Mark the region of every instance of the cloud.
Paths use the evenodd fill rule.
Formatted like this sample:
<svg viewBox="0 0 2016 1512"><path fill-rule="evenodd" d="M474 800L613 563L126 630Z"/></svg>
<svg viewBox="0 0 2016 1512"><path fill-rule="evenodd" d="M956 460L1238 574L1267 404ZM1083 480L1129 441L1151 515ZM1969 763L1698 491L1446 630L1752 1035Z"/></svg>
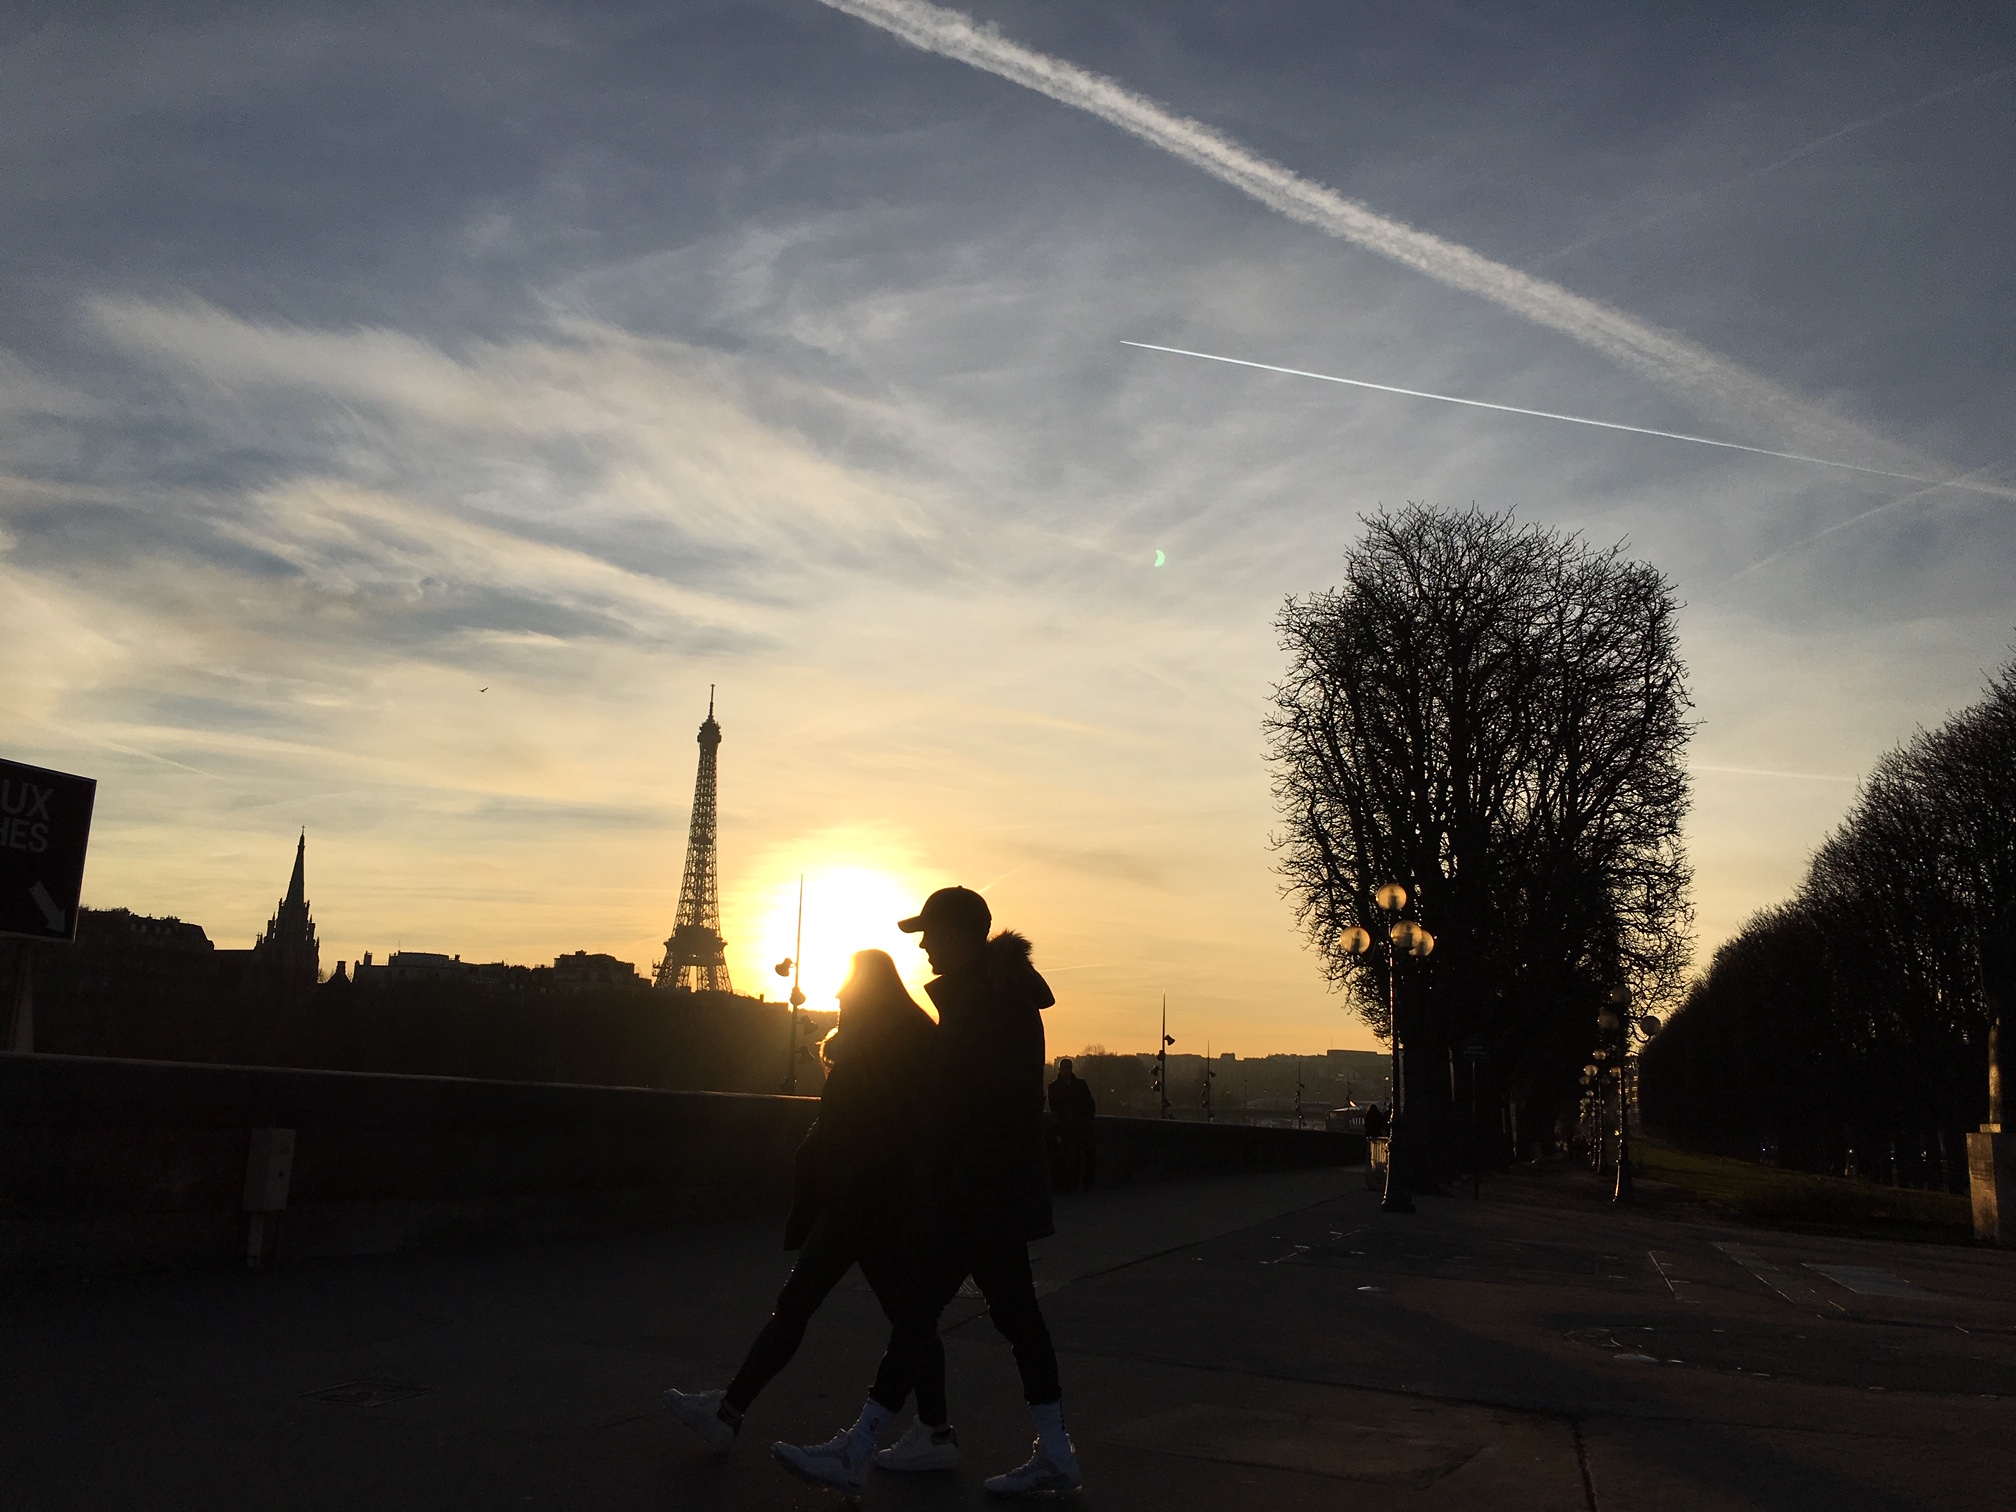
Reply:
<svg viewBox="0 0 2016 1512"><path fill-rule="evenodd" d="M1863 462L1923 472L1926 461L1686 338L1377 212L1259 155L1202 122L1176 114L1111 79L1011 41L994 27L924 0L820 0L835 9L879 27L912 46L969 64L1103 119L1198 168L1280 214L1408 267L1449 287L1476 295L1565 336L1662 385L1741 432L1811 449L1823 446L1844 447Z"/></svg>

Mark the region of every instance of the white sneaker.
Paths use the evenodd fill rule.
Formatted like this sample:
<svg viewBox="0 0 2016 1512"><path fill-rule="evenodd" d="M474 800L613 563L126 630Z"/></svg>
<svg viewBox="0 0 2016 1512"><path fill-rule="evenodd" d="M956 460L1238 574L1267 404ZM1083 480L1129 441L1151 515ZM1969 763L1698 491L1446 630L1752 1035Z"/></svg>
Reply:
<svg viewBox="0 0 2016 1512"><path fill-rule="evenodd" d="M1081 1469L1074 1453L1067 1451L1060 1461L1046 1453L1039 1440L1032 1448L1032 1455L1026 1463L1014 1470L988 1478L982 1483L985 1491L998 1495L1031 1495L1074 1491L1081 1488L1083 1481Z"/></svg>
<svg viewBox="0 0 2016 1512"><path fill-rule="evenodd" d="M788 1471L811 1484L838 1490L849 1496L858 1496L865 1485L871 1460L871 1453L862 1453L858 1460L852 1455L853 1439L848 1432L843 1431L832 1439L818 1445L802 1446L779 1442L772 1445L773 1455Z"/></svg>
<svg viewBox="0 0 2016 1512"><path fill-rule="evenodd" d="M701 1438L717 1453L727 1453L732 1447L739 1431L739 1418L727 1416L732 1410L725 1407L725 1391L720 1389L686 1394L672 1387L663 1392L664 1400L675 1418Z"/></svg>
<svg viewBox="0 0 2016 1512"><path fill-rule="evenodd" d="M884 1470L907 1473L943 1470L956 1467L959 1459L956 1432L950 1425L935 1429L916 1419L896 1443L880 1450L874 1455L874 1464Z"/></svg>

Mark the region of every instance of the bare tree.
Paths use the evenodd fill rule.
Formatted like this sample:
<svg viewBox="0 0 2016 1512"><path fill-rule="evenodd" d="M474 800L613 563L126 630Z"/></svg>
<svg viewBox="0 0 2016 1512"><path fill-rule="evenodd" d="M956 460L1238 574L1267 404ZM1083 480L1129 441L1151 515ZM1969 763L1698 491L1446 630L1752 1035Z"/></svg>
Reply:
<svg viewBox="0 0 2016 1512"><path fill-rule="evenodd" d="M1276 839L1287 890L1326 971L1381 1036L1391 1036L1383 955L1351 956L1338 941L1349 925L1384 932L1372 894L1387 880L1408 887L1412 912L1438 939L1434 957L1403 974L1402 994L1410 1110L1432 1119L1451 1089L1454 1047L1472 1038L1485 1041L1493 1085L1521 1098L1525 1127L1545 1127L1559 1102L1572 1100L1606 990L1626 982L1647 1005L1676 992L1689 945L1688 872L1680 834L1690 795L1681 756L1691 729L1670 585L1652 568L1500 514L1412 507L1366 520L1366 537L1346 556L1341 586L1287 603L1277 625L1290 661L1267 724L1282 828Z"/></svg>
<svg viewBox="0 0 2016 1512"><path fill-rule="evenodd" d="M1790 1162L1816 1169L1853 1168L1916 1184L1958 1186L1962 1172L1961 1135L1985 1113L1990 1036L2016 985L2016 664L1992 680L1983 699L1933 732L1923 732L1878 762L1845 823L1821 846L1793 903L1753 919L1690 991L1683 1009L1645 1055L1647 1116L1706 1145L1743 1153L1775 1143Z"/></svg>

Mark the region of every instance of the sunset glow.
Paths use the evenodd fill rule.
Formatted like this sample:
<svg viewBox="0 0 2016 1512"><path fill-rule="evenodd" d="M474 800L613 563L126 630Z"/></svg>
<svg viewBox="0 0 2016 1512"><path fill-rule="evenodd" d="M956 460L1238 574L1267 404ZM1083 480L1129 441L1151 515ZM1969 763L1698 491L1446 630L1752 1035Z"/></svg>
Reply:
<svg viewBox="0 0 2016 1512"><path fill-rule="evenodd" d="M805 908L801 982L809 1007L828 1011L848 972L853 952L873 948L888 951L908 985L921 999L921 986L931 976L915 938L898 930L896 921L916 913L925 891L897 873L837 861L809 866L805 875ZM745 990L780 999L790 992L789 979L776 976L774 966L793 955L799 885L795 876L781 876L758 894L758 922L751 954L758 956L745 975L738 960L737 982L748 981Z"/></svg>

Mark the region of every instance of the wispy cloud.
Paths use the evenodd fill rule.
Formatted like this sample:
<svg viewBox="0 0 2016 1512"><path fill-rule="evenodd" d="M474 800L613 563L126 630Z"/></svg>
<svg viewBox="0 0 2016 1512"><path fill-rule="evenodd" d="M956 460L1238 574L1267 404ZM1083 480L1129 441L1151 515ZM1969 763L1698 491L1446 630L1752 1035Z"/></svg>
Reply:
<svg viewBox="0 0 2016 1512"><path fill-rule="evenodd" d="M996 28L925 0L820 0L833 8L877 26L912 46L962 62L1099 117L1198 168L1284 216L1402 264L1443 284L1480 297L1551 329L1666 387L1724 422L1789 445L1827 445L1848 450L1866 464L1928 471L1920 459L1697 343L1383 214L1255 153L1224 133L1168 109L1112 79L1014 42Z"/></svg>

